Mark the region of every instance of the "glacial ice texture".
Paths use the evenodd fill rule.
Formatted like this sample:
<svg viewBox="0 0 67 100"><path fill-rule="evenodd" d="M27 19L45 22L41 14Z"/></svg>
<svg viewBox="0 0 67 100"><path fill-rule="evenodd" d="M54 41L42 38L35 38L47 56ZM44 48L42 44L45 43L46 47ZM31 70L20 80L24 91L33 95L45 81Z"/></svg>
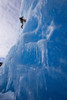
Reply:
<svg viewBox="0 0 67 100"><path fill-rule="evenodd" d="M67 61L66 63L67 57L67 43L66 36L67 38L66 30L67 32L66 25L66 21L67 23L66 17L67 19L66 7L67 1L65 0L22 0L20 17L21 16L23 15L27 20L26 24L24 24L24 28L23 31L19 25L19 37L18 41L15 46L12 47L7 56L2 67L0 69L0 100L43 100L67 100L67 66Z"/></svg>

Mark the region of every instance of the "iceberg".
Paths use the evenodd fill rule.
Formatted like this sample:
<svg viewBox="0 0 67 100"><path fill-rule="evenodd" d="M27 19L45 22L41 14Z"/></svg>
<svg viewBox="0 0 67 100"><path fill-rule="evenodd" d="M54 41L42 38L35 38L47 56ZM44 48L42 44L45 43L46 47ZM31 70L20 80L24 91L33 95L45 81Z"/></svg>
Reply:
<svg viewBox="0 0 67 100"><path fill-rule="evenodd" d="M27 23L24 26L24 27L23 31L19 25L19 34L20 34L17 42L10 50L5 60L3 65L0 69L0 100L67 100L67 76L66 74L67 70L66 66L67 64L66 59L67 61L66 53L67 47L66 49L67 44L66 41L66 37L65 32L66 34L65 24L66 26L65 20L66 19L62 20L66 14L64 13L65 5L66 3L61 2L61 0L57 1L58 0L50 0L52 1L46 0L22 0L21 7L21 11L20 16L22 16L22 15L27 19ZM61 9L62 7L62 11Z"/></svg>

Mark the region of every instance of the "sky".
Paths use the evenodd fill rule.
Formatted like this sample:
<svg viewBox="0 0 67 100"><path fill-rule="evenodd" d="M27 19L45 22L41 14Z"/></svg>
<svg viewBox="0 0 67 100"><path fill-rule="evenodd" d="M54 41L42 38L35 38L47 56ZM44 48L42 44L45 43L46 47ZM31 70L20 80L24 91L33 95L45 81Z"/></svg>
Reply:
<svg viewBox="0 0 67 100"><path fill-rule="evenodd" d="M6 57L11 47L16 43L18 36L18 24L20 12L21 0L0 0L0 57Z"/></svg>

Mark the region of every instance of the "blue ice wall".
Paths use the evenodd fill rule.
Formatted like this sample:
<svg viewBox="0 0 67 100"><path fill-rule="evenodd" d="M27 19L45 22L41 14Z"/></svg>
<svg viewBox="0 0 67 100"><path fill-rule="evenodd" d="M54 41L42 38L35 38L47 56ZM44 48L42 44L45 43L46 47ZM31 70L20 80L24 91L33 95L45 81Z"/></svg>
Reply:
<svg viewBox="0 0 67 100"><path fill-rule="evenodd" d="M12 47L7 56L3 65L0 69L0 100L4 100L4 98L7 100L67 100L67 61L67 36L66 32L67 32L66 26L67 22L67 15L66 11L67 11L66 7L67 5L67 1L65 0L22 0L20 17L21 16L24 15L24 19L25 17L27 21L24 25L24 27L22 31L20 23L19 25L19 33L20 35L18 41L16 45Z"/></svg>

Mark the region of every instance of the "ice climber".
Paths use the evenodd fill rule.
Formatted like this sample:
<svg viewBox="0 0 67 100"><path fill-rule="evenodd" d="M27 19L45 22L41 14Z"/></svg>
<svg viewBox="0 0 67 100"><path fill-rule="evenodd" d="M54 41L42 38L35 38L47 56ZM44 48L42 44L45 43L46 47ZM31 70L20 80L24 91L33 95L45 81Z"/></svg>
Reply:
<svg viewBox="0 0 67 100"><path fill-rule="evenodd" d="M21 27L23 30L23 23L26 22L26 19L23 18L23 16L19 18L21 23L22 23Z"/></svg>

